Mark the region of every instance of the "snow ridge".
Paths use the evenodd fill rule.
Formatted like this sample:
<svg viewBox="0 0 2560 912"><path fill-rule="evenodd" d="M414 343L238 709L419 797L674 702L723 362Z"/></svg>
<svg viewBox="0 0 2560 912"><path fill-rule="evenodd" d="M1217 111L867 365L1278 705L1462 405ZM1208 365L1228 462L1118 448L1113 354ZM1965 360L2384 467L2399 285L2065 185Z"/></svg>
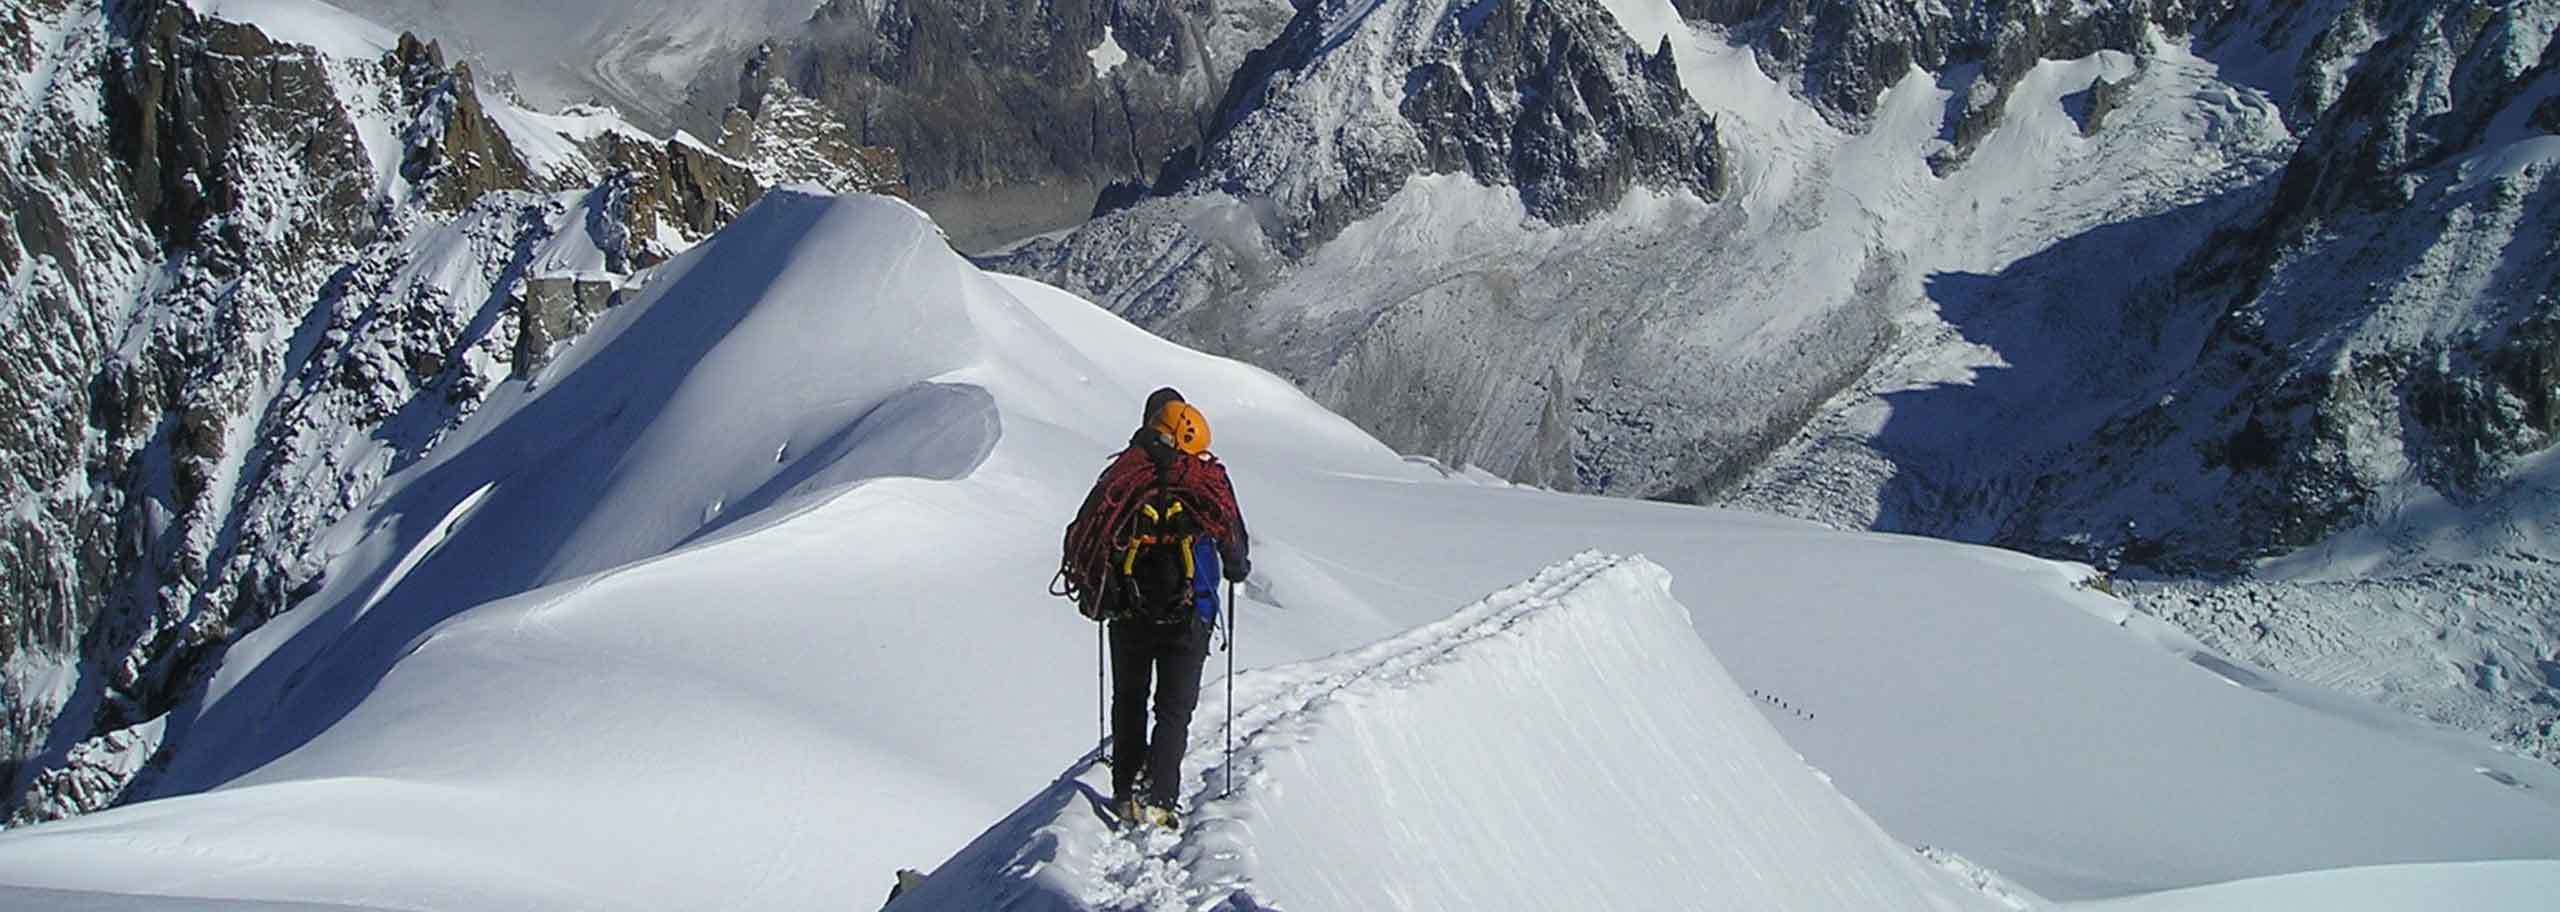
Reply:
<svg viewBox="0 0 2560 912"><path fill-rule="evenodd" d="M1241 753L1232 768L1223 763L1186 778L1197 783L1182 804L1188 808L1180 840L1152 828L1139 840L1123 839L1107 844L1100 858L1109 866L1103 881L1118 888L1102 908L1195 909L1224 894L1230 908L1257 909L1245 863L1251 856L1249 802L1272 788L1266 755L1304 739L1304 732L1327 707L1356 699L1364 692L1410 686L1431 666L1484 639L1502 634L1539 612L1551 610L1594 577L1624 565L1624 560L1588 551L1440 621L1348 653L1258 675L1246 691L1253 701L1237 710ZM1186 766L1221 756L1223 729L1196 722Z"/></svg>
<svg viewBox="0 0 2560 912"><path fill-rule="evenodd" d="M1605 909L1622 900L1733 902L1752 908L1989 908L1984 897L1968 893L1886 836L1787 749L1743 699L1705 701L1703 730L1672 720L1626 728L1611 707L1660 712L1641 700L1607 699L1583 686L1594 676L1646 688L1664 668L1693 670L1686 610L1668 596L1669 574L1648 560L1585 552L1438 621L1333 657L1245 674L1236 681L1234 762L1221 765L1224 731L1209 705L1195 720L1186 762L1182 827L1112 833L1104 745L1087 754L1036 797L956 856L892 909L1037 908L1131 910L1322 908L1483 908L1488 901L1584 898ZM1618 760L1554 782L1550 744L1575 743ZM1538 729L1586 705L1608 721L1555 738ZM1674 757L1711 758L1717 777L1684 776ZM1671 810L1651 820L1614 812L1625 799ZM1505 833L1502 840L1437 839L1441 830ZM1497 819L1539 819L1548 826L1470 828ZM1381 729L1424 729L1401 743L1380 738ZM1587 820L1554 813L1560 806L1601 809ZM1475 744L1443 739L1451 729L1478 732ZM1494 656L1490 645L1513 643L1518 655ZM1378 826L1340 827L1344 818L1374 819ZM1704 742L1679 737L1699 730L1716 736ZM1724 691L1737 689L1709 659ZM1676 657L1662 664L1643 657L1654 651Z"/></svg>
<svg viewBox="0 0 2560 912"><path fill-rule="evenodd" d="M1241 864L1251 851L1236 811L1244 800L1272 785L1261 755L1286 746L1311 715L1355 692L1410 683L1419 670L1548 608L1594 576L1622 564L1623 560L1588 551L1444 619L1360 649L1294 666L1247 673L1235 711L1239 754L1233 769L1220 765L1227 729L1207 712L1208 686L1186 753L1184 820L1179 836L1159 828L1099 841L1083 865L1093 876L1070 879L1065 885L1083 906L1104 909L1266 908ZM1038 876L1044 866L1027 860L1030 852L1054 845L1047 837L1057 826L1090 822L1067 819L1080 798L1098 814L1108 814L1107 742L1080 758L1051 787L956 856L922 890L892 909L964 908L978 901L1004 908L1062 887ZM991 870L1019 877L972 878Z"/></svg>

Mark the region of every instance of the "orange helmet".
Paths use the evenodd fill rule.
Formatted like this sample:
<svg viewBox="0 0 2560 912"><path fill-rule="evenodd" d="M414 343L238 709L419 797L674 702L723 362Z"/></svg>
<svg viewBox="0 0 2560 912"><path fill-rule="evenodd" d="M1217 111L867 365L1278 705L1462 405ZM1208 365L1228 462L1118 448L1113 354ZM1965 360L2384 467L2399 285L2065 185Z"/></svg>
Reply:
<svg viewBox="0 0 2560 912"><path fill-rule="evenodd" d="M1197 455L1208 450L1211 438L1210 428L1201 412L1188 403L1176 400L1163 405L1150 427L1184 454Z"/></svg>

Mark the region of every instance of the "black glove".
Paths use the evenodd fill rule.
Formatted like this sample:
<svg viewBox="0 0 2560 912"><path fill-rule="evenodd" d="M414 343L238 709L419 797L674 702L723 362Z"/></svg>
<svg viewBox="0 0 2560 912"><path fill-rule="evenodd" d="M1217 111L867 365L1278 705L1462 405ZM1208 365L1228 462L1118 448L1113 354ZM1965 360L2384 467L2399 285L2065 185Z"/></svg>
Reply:
<svg viewBox="0 0 2560 912"><path fill-rule="evenodd" d="M1251 565L1249 559L1239 558L1224 564L1223 575L1228 582L1235 583L1240 583L1246 580L1251 571Z"/></svg>

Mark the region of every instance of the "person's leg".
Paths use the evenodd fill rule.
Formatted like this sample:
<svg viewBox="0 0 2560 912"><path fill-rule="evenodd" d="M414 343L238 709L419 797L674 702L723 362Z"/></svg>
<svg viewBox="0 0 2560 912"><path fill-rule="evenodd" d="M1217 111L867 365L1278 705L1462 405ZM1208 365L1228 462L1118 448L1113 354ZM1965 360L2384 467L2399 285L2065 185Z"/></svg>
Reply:
<svg viewBox="0 0 2560 912"><path fill-rule="evenodd" d="M1154 656L1130 623L1111 623L1109 633L1112 688L1110 704L1112 748L1110 754L1115 802L1138 797L1142 772L1147 760L1147 707Z"/></svg>
<svg viewBox="0 0 2560 912"><path fill-rule="evenodd" d="M1197 705L1206 655L1178 652L1160 656L1156 663L1157 677L1154 707L1154 726L1148 753L1147 801L1151 806L1172 808L1178 796L1181 761L1186 748L1188 727Z"/></svg>

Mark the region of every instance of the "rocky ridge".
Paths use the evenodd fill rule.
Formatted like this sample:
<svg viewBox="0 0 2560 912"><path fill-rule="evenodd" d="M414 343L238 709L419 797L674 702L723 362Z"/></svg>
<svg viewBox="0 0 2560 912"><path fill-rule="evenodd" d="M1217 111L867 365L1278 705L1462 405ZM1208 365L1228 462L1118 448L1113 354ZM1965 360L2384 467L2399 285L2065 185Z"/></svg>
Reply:
<svg viewBox="0 0 2560 912"><path fill-rule="evenodd" d="M1871 122L1884 91L1914 67L1934 75L1951 94L1945 135L1951 144L1932 158L1931 165L1942 173L1962 164L1985 134L1997 127L2018 82L2040 61L2078 59L2104 51L2140 53L2153 32L2181 35L2230 13L2234 0L2167 0L2105 3L2033 2L1955 6L1895 0L1675 0L1673 5L1687 20L1719 27L1753 49L1763 71L1787 80L1835 121L1858 126Z"/></svg>
<svg viewBox="0 0 2560 912"><path fill-rule="evenodd" d="M809 184L839 193L860 190L906 195L901 161L893 148L857 145L853 132L822 105L795 90L771 69L772 45L764 45L742 68L737 102L723 115L719 146L722 153L745 164L764 185Z"/></svg>
<svg viewBox="0 0 2560 912"><path fill-rule="evenodd" d="M1686 95L1667 45L1651 51L1634 46L1600 5L1585 2L1539 0L1443 7L1421 4L1311 6L1239 73L1218 129L1199 150L1187 150L1170 162L1155 191L1161 195L1217 193L1267 202L1276 208L1276 244L1292 255L1302 254L1378 208L1416 174L1466 174L1480 184L1517 188L1527 215L1552 223L1586 222L1639 185L1715 200L1725 189L1715 124ZM1354 94L1390 83L1400 89L1392 106Z"/></svg>

